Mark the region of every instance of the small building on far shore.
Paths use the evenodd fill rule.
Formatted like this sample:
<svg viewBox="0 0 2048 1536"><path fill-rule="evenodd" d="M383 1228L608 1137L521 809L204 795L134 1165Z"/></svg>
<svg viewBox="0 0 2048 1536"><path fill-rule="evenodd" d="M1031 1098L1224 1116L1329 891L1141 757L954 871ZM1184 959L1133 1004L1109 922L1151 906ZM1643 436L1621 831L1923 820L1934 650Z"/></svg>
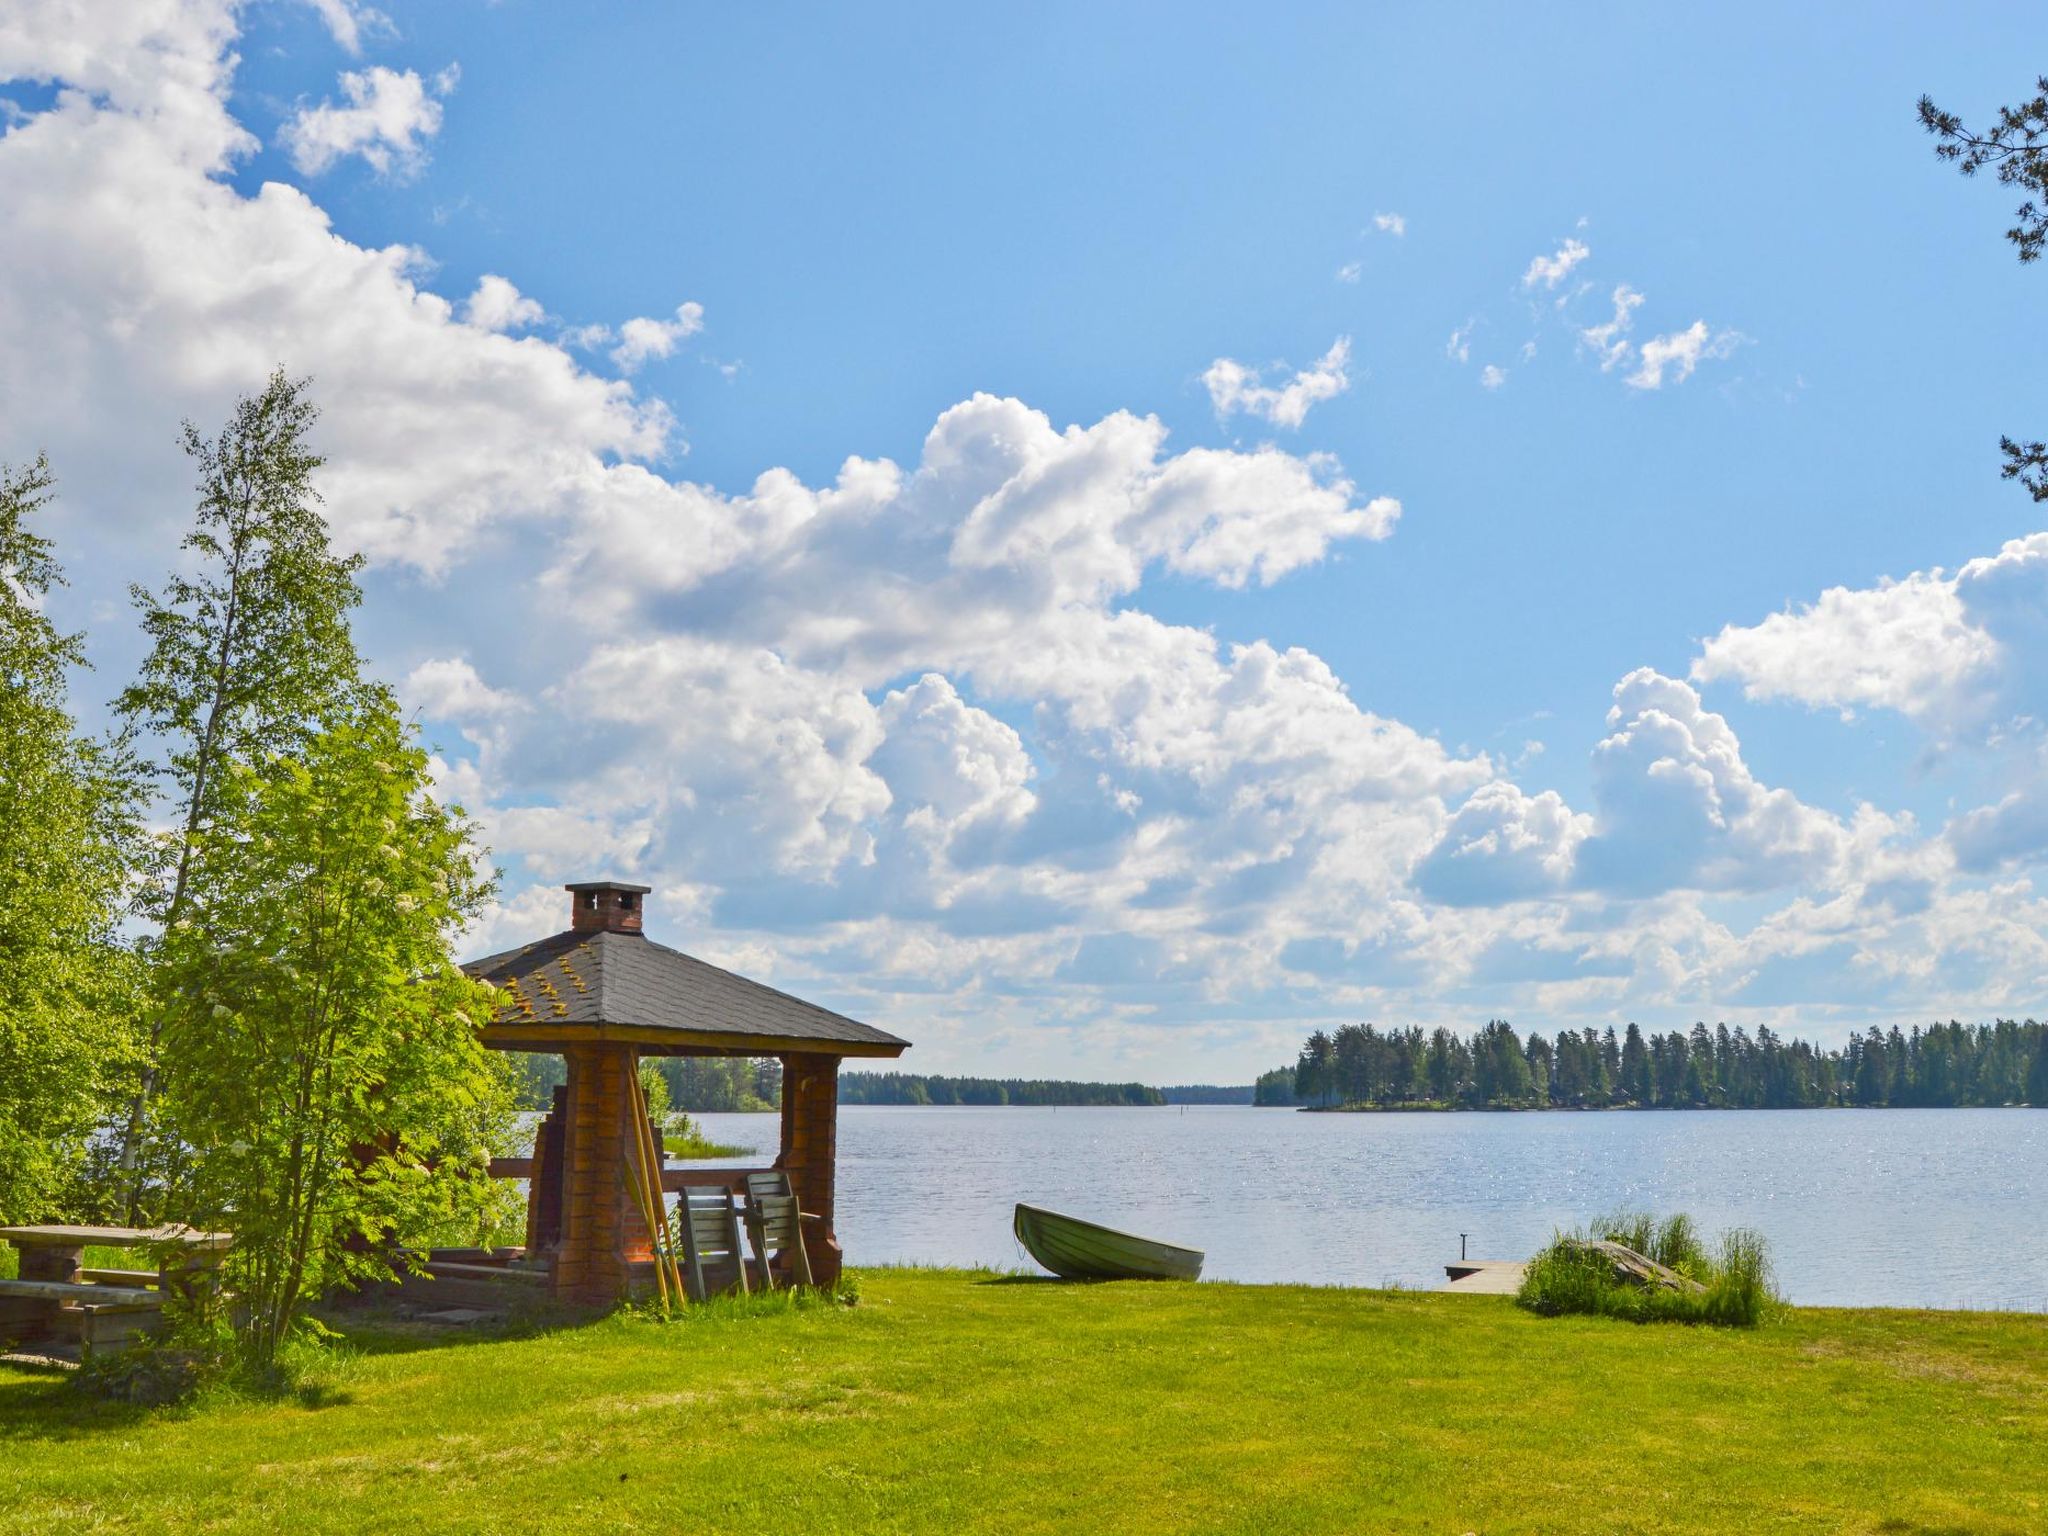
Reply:
<svg viewBox="0 0 2048 1536"><path fill-rule="evenodd" d="M503 990L507 999L482 1034L488 1048L562 1054L567 1075L538 1131L532 1157L495 1160L494 1175L530 1179L525 1265L545 1265L555 1299L574 1305L608 1305L653 1286L653 1253L644 1217L630 1187L632 1084L643 1056L776 1057L783 1067L779 1149L772 1166L787 1173L807 1220L805 1245L816 1283L829 1286L841 1272L842 1254L834 1229L837 1077L842 1058L896 1058L908 1041L652 941L642 931L648 886L613 881L571 883L571 926L549 937L469 963L464 971ZM662 1169L663 1191L700 1186L742 1188L747 1169Z"/></svg>

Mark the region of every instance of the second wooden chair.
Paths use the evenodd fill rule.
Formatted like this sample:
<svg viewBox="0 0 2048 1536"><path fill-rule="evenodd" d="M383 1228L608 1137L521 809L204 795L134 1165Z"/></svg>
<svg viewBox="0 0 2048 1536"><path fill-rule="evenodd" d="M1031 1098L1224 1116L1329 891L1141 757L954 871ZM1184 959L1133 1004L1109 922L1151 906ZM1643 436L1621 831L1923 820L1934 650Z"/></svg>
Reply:
<svg viewBox="0 0 2048 1536"><path fill-rule="evenodd" d="M732 1192L724 1187L683 1187L674 1214L684 1258L685 1282L691 1300L699 1302L736 1287L743 1295L749 1292L745 1254L742 1244L739 1211Z"/></svg>
<svg viewBox="0 0 2048 1536"><path fill-rule="evenodd" d="M815 1285L801 1229L804 1214L800 1210L787 1173L776 1170L746 1175L745 1221L763 1289L774 1288L773 1261L786 1255L785 1278L788 1285Z"/></svg>

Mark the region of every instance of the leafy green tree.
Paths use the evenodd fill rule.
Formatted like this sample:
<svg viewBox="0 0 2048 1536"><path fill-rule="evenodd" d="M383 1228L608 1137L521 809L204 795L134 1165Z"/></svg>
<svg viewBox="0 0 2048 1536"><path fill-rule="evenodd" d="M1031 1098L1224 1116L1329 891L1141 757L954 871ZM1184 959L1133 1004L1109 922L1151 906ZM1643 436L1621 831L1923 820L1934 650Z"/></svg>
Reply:
<svg viewBox="0 0 2048 1536"><path fill-rule="evenodd" d="M650 1121L664 1133L675 1129L679 1117L687 1125L687 1118L674 1108L667 1079L661 1072L657 1060L647 1058L638 1063L638 1076Z"/></svg>
<svg viewBox="0 0 2048 1536"><path fill-rule="evenodd" d="M0 465L0 1220L22 1221L55 1215L65 1185L84 1158L90 1133L117 1101L119 1071L132 1056L133 968L116 935L136 836L137 784L121 745L79 739L68 705L68 670L84 663L78 636L61 633L45 613L45 599L64 580L48 541L31 527L53 484L45 459L16 472Z"/></svg>
<svg viewBox="0 0 2048 1536"><path fill-rule="evenodd" d="M172 576L161 592L131 589L150 648L135 682L120 695L116 707L129 728L156 740L165 754L161 777L173 830L160 840L140 906L162 934L187 921L195 850L220 817L231 764L256 765L292 755L360 673L348 619L360 596L355 579L361 558L334 554L311 477L323 462L307 443L318 414L304 382L277 372L261 392L240 400L220 435L209 440L187 421L183 443L198 472L195 527L180 547L192 558L193 574ZM121 1160L130 1177L131 1216L140 1197L139 1155L158 1068L152 1056L168 1001L160 996L149 1026L149 1051L132 1100Z"/></svg>
<svg viewBox="0 0 2048 1536"><path fill-rule="evenodd" d="M514 1097L510 1066L480 1045L479 1030L495 1007L491 988L467 979L452 961L449 941L489 892L475 870L469 823L431 797L427 757L384 689L368 688L287 758L227 764L214 785L213 814L193 831L184 912L164 937L157 961L170 1001L162 1035L164 1120L195 1156L171 1203L182 1219L235 1232L229 1267L245 1361L270 1366L309 1301L334 1284L391 1274L390 1240L413 1242L501 1215L507 1188L488 1178L485 1164L509 1127Z"/></svg>
<svg viewBox="0 0 2048 1536"><path fill-rule="evenodd" d="M1969 177L1990 166L2001 184L2023 190L2014 225L2005 233L2023 264L2037 261L2048 246L2048 75L2037 78L2037 96L2017 106L2000 107L1995 125L1984 131L1969 130L1958 116L1942 109L1924 94L1917 105L1921 125L1936 138L1935 154ZM2036 501L2048 500L2048 442L2000 437L2004 479L2018 479Z"/></svg>

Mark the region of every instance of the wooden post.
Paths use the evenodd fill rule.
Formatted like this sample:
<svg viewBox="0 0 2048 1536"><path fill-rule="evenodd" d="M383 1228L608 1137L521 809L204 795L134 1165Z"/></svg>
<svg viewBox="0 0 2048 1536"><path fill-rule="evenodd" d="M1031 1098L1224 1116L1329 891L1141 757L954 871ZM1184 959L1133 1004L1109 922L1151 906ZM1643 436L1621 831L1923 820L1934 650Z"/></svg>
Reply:
<svg viewBox="0 0 2048 1536"><path fill-rule="evenodd" d="M71 1284L82 1283L84 1244L17 1244L19 1254L18 1275L19 1279Z"/></svg>
<svg viewBox="0 0 2048 1536"><path fill-rule="evenodd" d="M781 1148L776 1165L788 1173L801 1211L813 1219L800 1223L813 1276L820 1287L837 1283L843 1256L833 1228L838 1057L807 1053L782 1056L783 1071L782 1087Z"/></svg>
<svg viewBox="0 0 2048 1536"><path fill-rule="evenodd" d="M636 1267L652 1261L649 1233L628 1185L630 1080L635 1068L635 1051L627 1045L592 1045L566 1048L567 1081L562 1160L562 1237L554 1269L554 1294L559 1301L578 1306L610 1306L631 1295Z"/></svg>
<svg viewBox="0 0 2048 1536"><path fill-rule="evenodd" d="M560 1244L563 1228L563 1176L564 1134L568 1115L566 1086L557 1086L553 1092L551 1108L536 1131L530 1174L526 1236L526 1254L529 1259L548 1257Z"/></svg>

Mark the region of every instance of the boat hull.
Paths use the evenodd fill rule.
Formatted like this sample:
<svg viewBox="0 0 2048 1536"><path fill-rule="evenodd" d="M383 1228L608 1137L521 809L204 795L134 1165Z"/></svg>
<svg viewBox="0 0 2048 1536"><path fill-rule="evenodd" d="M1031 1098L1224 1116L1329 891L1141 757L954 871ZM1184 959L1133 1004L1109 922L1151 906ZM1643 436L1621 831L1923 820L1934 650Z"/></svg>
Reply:
<svg viewBox="0 0 2048 1536"><path fill-rule="evenodd" d="M1205 1253L1130 1234L1030 1205L1017 1204L1012 1227L1018 1240L1044 1268L1065 1279L1167 1279L1194 1280L1199 1278Z"/></svg>

